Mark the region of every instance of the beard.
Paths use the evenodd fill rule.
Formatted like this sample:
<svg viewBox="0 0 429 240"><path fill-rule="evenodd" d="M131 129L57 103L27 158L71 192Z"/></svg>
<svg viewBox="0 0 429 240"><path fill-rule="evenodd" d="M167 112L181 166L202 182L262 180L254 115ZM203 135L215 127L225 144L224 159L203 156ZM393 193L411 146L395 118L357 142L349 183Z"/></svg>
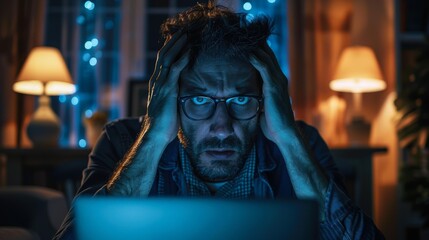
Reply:
<svg viewBox="0 0 429 240"><path fill-rule="evenodd" d="M196 176L206 182L221 182L230 180L237 176L243 167L246 161L254 142L254 135L247 138L242 141L236 136L230 136L224 139L220 139L215 137L210 137L204 138L199 142L192 141L192 136L196 135L194 129L190 129L190 133L185 133L182 128L180 128L178 134L179 139L184 148ZM209 160L203 160L202 156L208 149L227 149L235 152L229 157L225 157L225 159Z"/></svg>

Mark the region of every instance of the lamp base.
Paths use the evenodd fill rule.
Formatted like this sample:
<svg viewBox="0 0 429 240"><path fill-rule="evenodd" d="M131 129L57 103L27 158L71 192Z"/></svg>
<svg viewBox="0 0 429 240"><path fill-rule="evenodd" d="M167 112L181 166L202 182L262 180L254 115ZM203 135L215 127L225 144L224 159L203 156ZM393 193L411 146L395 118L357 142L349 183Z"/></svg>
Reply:
<svg viewBox="0 0 429 240"><path fill-rule="evenodd" d="M346 129L348 137L349 145L353 146L357 146L368 145L369 143L369 138L371 127L371 125L367 122L366 122L364 118L360 116L356 116L352 118L351 123L347 124Z"/></svg>
<svg viewBox="0 0 429 240"><path fill-rule="evenodd" d="M50 99L47 95L43 95L39 97L39 105L37 109L31 119L27 127L27 134L29 138L33 144L33 147L38 148L58 147L58 144L60 132L60 123L59 119L50 107Z"/></svg>

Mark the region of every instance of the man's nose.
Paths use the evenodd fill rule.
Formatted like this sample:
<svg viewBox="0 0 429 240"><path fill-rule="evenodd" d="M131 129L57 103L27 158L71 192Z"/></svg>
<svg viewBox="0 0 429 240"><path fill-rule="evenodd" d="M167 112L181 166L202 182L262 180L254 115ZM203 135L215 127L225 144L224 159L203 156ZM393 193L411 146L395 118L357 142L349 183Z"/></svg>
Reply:
<svg viewBox="0 0 429 240"><path fill-rule="evenodd" d="M224 139L233 134L233 119L229 116L225 103L219 103L216 109L214 115L208 120L211 121L210 132L214 135L220 139Z"/></svg>

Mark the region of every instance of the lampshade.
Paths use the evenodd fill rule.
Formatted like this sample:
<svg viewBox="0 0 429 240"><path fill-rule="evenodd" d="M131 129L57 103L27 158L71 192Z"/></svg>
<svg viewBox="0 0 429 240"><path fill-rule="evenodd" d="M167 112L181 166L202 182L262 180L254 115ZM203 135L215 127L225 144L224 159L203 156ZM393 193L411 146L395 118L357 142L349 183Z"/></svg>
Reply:
<svg viewBox="0 0 429 240"><path fill-rule="evenodd" d="M24 64L13 87L13 90L20 93L35 95L65 95L74 93L76 90L75 86L62 56L58 49L50 47L34 47L31 51Z"/></svg>
<svg viewBox="0 0 429 240"><path fill-rule="evenodd" d="M359 93L368 92L374 92L383 90L386 88L386 84L382 76L375 54L371 48L363 46L353 46L345 49L342 53L333 79L330 83L330 88L335 91Z"/></svg>

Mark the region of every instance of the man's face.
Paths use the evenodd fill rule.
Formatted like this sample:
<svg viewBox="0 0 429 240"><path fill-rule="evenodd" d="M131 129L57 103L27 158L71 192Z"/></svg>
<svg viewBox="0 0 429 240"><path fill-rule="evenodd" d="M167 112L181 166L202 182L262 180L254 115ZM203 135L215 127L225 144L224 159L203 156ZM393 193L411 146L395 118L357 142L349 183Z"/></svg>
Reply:
<svg viewBox="0 0 429 240"><path fill-rule="evenodd" d="M257 129L258 121L258 115L248 120L237 120L230 117L227 111L226 104L222 102L218 104L213 116L205 120L193 120L188 118L184 113L182 107L179 108L181 125L179 132L179 139L184 146L195 172L202 180L210 182L217 182L229 180L235 177L239 172L243 166L249 152L252 148ZM184 69L181 74L179 97L199 95L220 98L226 98L241 95L261 95L260 84L258 79L259 75L250 63L238 60L216 59L205 57L199 57L192 69Z"/></svg>

